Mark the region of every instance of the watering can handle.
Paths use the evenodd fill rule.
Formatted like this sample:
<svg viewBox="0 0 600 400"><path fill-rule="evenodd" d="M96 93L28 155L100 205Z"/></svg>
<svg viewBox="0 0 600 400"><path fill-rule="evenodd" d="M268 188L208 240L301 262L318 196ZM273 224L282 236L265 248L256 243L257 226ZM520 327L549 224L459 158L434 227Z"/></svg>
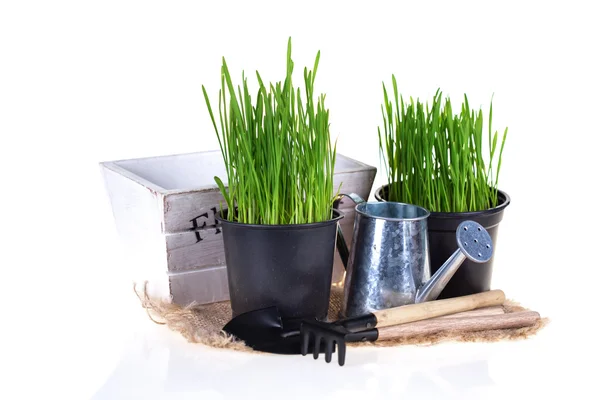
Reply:
<svg viewBox="0 0 600 400"><path fill-rule="evenodd" d="M336 246L344 267L346 270L347 266L349 257L349 250L340 225L338 223L337 230L337 235ZM364 203L366 201L356 193L351 193L349 194L340 194L335 197L333 205L333 209L339 209L339 204L343 197L347 197L351 199L356 204Z"/></svg>

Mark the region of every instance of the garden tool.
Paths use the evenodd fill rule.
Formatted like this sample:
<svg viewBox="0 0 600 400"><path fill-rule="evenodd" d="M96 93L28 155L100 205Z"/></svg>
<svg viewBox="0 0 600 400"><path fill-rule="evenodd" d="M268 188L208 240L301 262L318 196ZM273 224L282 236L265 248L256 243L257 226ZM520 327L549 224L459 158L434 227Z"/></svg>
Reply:
<svg viewBox="0 0 600 400"><path fill-rule="evenodd" d="M301 319L290 319L282 318L280 310L276 306L272 306L240 314L232 318L222 329L226 333L244 342L245 345L257 351L266 352L276 354L300 354L301 349L300 334ZM324 353L324 346L320 346L319 351Z"/></svg>
<svg viewBox="0 0 600 400"><path fill-rule="evenodd" d="M436 299L463 262L467 258L477 263L484 263L491 259L493 252L492 240L485 228L476 222L468 220L461 223L456 231L457 249L441 267L430 277L430 269L427 220L431 212L416 205L394 202L367 202L355 194L339 195L337 205L342 196L350 197L357 204L351 251L349 251L340 228L338 227L337 247L346 268L346 275L344 285L344 299L341 312L341 317L357 317L371 312L410 304L427 302Z"/></svg>
<svg viewBox="0 0 600 400"><path fill-rule="evenodd" d="M325 359L328 364L331 360L333 352L337 349L338 355L338 365L343 366L345 362L346 346L347 342L375 341L379 339L390 339L394 337L394 328L400 327L404 324L482 308L502 305L505 300L505 294L500 290L493 290L485 292L443 300L435 300L422 303L401 306L383 310L374 311L358 317L346 319L342 323L336 322L329 323L316 320L304 320L300 328L302 356L308 354L310 345L312 343L313 356L317 360L319 353L323 353L323 344L325 348ZM387 333L385 329L393 329Z"/></svg>
<svg viewBox="0 0 600 400"><path fill-rule="evenodd" d="M242 341L253 350L277 354L299 354L303 353L301 330L310 331L309 324L314 324L317 320L296 320L282 318L278 308L273 306L241 314L231 319L222 329L226 333ZM380 328L386 326L440 316L451 315L484 307L502 304L505 295L499 291L491 291L460 298L442 300L416 305L399 307L395 309L380 311L357 318L342 319L326 325L334 325L339 328L345 333L360 331L376 327ZM326 341L322 341L317 347L311 347L309 352L325 353L330 352ZM370 338L375 338L372 332Z"/></svg>

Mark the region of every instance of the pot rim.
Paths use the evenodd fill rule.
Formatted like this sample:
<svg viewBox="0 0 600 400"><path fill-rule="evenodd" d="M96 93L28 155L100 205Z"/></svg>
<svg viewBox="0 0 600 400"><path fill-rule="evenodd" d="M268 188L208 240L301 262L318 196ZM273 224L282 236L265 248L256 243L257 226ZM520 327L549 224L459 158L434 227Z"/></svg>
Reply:
<svg viewBox="0 0 600 400"><path fill-rule="evenodd" d="M345 217L345 214L338 209L332 208L333 213L334 217L325 221L316 222L312 223L298 224L279 224L275 225L261 224L250 224L233 221L226 220L221 217L221 211L215 213L215 218L219 223L228 225L232 225L241 227L245 227L257 229L304 229L320 227L324 226L329 224L336 223L340 220ZM226 208L222 211L226 211L229 209Z"/></svg>
<svg viewBox="0 0 600 400"><path fill-rule="evenodd" d="M502 202L493 208L489 208L484 210L473 211L457 212L448 212L430 211L430 216L446 218L465 217L482 215L487 214L494 214L501 211L505 208L510 204L511 200L510 196L505 192L499 189L497 190L499 199L504 198ZM376 199L381 202L388 202L381 196L381 192L390 184L385 184L376 189L375 194L374 193Z"/></svg>
<svg viewBox="0 0 600 400"><path fill-rule="evenodd" d="M369 205L374 205L384 203L388 203L385 201L374 201L370 202L364 202L356 205L355 210L357 213L362 215L367 218L383 220L393 222L405 222L425 220L430 216L431 212L425 208L417 205L407 203L393 202L397 204L403 206L415 208L422 210L424 215L416 217L397 218L391 217L387 217L379 216L367 213L365 210L361 209L366 207Z"/></svg>

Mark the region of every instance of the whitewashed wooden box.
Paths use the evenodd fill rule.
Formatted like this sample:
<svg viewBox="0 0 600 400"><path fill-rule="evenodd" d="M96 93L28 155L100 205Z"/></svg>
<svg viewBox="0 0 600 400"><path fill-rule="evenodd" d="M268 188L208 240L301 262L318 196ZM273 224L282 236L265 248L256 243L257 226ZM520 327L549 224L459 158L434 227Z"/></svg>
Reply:
<svg viewBox="0 0 600 400"><path fill-rule="evenodd" d="M226 183L225 167L219 151L202 152L104 162L100 164L118 232L121 238L128 268L127 275L137 282L147 281L150 294L183 305L193 302L204 304L229 299L225 260L220 227L216 223L214 216L223 198L214 181L214 175L219 176ZM376 173L376 168L339 154L336 160L334 185L336 189L341 182L343 193L355 192L367 200L370 194ZM345 215L340 224L350 246L354 217L354 204L345 197L340 206ZM337 284L343 280L344 269L337 252L332 281Z"/></svg>

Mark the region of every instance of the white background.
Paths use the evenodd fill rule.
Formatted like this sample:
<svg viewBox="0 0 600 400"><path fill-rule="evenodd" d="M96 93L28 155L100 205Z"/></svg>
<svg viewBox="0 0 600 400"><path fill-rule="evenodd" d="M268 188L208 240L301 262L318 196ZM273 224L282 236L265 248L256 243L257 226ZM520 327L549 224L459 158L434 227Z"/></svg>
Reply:
<svg viewBox="0 0 600 400"><path fill-rule="evenodd" d="M598 158L599 30L597 4L578 1L545 2L376 2L331 2L70 1L4 1L0 2L0 98L2 243L0 388L12 399L36 392L36 398L139 398L183 398L196 392L198 398L227 398L234 393L232 381L240 382L242 392L262 388L264 397L291 390L298 397L312 380L317 385L307 393L333 398L412 395L465 398L501 398L556 393L562 396L597 392L596 379L598 296ZM286 41L292 35L296 72L312 64L317 50L322 50L316 90L325 93L339 152L378 167L377 127L381 122L382 80L390 86L393 72L404 95L429 99L439 87L457 103L466 92L472 105L487 108L494 94L494 129L510 127L499 186L513 198L501 226L493 286L504 290L508 296L552 319L551 325L527 342L486 345L445 345L432 348L350 353L352 364L342 369L307 359L292 361L211 351L184 343L166 330L148 323L135 301L118 252L118 240L97 163L103 161L215 149L217 144L200 90L203 83L216 101L221 58L225 56L237 83L244 68L252 83L256 69L270 82L284 77ZM385 182L381 167L374 188Z"/></svg>

